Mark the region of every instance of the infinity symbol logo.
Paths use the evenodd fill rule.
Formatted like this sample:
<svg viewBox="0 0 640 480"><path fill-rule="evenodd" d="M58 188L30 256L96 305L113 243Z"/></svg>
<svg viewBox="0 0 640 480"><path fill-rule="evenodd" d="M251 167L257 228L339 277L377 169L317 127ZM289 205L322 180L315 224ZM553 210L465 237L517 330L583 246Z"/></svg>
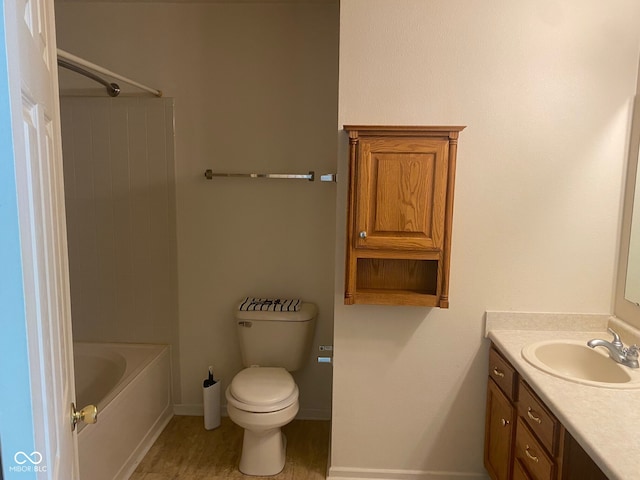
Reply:
<svg viewBox="0 0 640 480"><path fill-rule="evenodd" d="M18 451L14 456L14 460L17 464L21 465L29 461L32 465L37 465L41 463L43 459L42 455L36 451L33 452L29 455L22 451Z"/></svg>

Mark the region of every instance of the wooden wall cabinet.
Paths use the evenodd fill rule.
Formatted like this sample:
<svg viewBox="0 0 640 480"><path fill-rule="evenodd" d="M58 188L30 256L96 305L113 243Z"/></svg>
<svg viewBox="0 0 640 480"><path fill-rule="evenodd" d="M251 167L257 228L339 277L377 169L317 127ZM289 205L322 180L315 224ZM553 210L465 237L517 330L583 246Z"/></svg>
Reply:
<svg viewBox="0 0 640 480"><path fill-rule="evenodd" d="M519 375L513 366L492 346L489 357L489 374L486 413L484 459L485 467L493 480L607 480L606 476L573 438L524 380Z"/></svg>
<svg viewBox="0 0 640 480"><path fill-rule="evenodd" d="M466 127L345 126L350 142L348 219L346 261L345 304L375 304L432 306L448 308L449 269L457 141L459 132Z"/></svg>

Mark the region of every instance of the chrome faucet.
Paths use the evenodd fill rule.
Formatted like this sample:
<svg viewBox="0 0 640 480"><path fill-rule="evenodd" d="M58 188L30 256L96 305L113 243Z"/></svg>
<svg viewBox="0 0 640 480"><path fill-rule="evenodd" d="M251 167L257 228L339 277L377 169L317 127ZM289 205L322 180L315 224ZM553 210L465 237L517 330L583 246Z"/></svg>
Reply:
<svg viewBox="0 0 640 480"><path fill-rule="evenodd" d="M587 345L592 348L600 346L607 348L609 352L610 358L617 362L630 368L639 368L638 358L640 351L640 347L635 344L629 347L625 347L621 341L619 336L615 331L608 327L608 331L613 335L613 341L611 342L600 339L593 339L587 342Z"/></svg>

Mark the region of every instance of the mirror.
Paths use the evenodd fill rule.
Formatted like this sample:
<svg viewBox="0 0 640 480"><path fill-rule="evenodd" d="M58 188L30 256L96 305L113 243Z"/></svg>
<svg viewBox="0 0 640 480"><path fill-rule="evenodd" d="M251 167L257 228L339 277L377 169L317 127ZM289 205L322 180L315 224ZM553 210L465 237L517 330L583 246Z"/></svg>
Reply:
<svg viewBox="0 0 640 480"><path fill-rule="evenodd" d="M634 105L630 136L628 164L626 175L623 212L618 264L616 282L614 315L635 327L640 329L640 178L638 178L638 164L640 152L640 88L638 88Z"/></svg>
<svg viewBox="0 0 640 480"><path fill-rule="evenodd" d="M633 183L634 189L634 195L628 197L632 199L631 210L631 217L630 234L628 254L624 298L635 305L640 306L640 188L638 184L638 172L636 167L635 180ZM637 165L637 152L634 152L635 159ZM631 174L630 167L628 173ZM628 186L633 185L628 182Z"/></svg>

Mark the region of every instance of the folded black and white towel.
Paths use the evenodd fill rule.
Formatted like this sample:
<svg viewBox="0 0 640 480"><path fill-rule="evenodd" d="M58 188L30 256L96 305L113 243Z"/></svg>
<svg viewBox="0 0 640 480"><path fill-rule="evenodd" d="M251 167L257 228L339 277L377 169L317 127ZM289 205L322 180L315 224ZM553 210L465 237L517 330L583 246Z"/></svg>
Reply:
<svg viewBox="0 0 640 480"><path fill-rule="evenodd" d="M238 309L241 311L279 311L288 312L299 311L302 303L301 299L280 299L258 298L246 297L240 304Z"/></svg>

